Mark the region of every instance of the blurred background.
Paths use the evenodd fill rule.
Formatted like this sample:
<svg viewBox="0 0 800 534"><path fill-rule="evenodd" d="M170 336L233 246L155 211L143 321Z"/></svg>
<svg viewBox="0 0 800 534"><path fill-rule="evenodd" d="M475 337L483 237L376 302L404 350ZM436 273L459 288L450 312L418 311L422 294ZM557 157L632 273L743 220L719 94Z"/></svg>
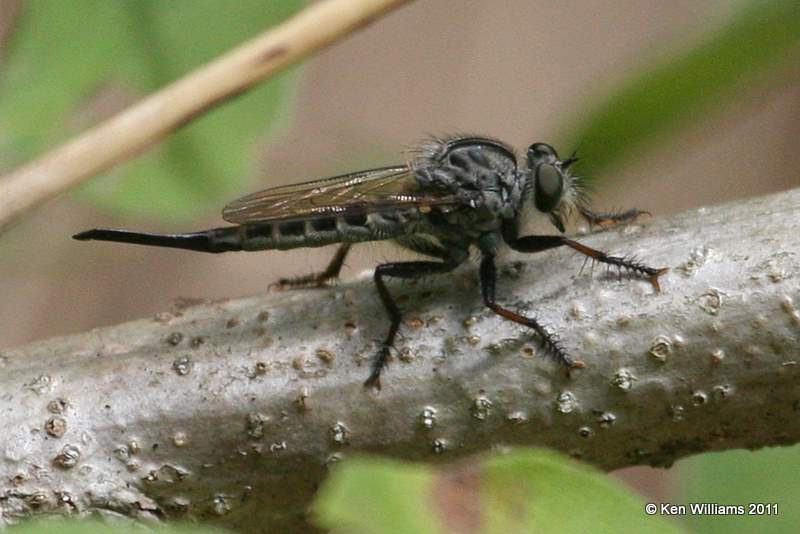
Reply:
<svg viewBox="0 0 800 534"><path fill-rule="evenodd" d="M235 102L188 126L167 145L36 211L2 237L0 260L0 348L149 316L170 308L177 297L218 299L261 293L276 279L324 267L332 249L252 254L207 255L175 250L71 241L71 234L93 227L118 227L161 232L196 230L223 224L218 214L225 202L257 189L404 161L403 150L426 135L465 132L498 137L522 150L534 141L551 142L566 156L577 148L584 159L580 172L594 178L596 209L638 207L659 216L695 207L784 190L800 184L800 67L796 28L749 22L741 15L757 3L785 8L789 2L619 0L507 1L419 0L380 21ZM49 0L0 0L0 172L9 170L286 17L304 5L299 1L155 1L84 0L66 5ZM616 474L654 501L735 503L780 502L779 518L685 518L696 530L789 532L800 522L800 492L790 473L800 468L800 448L711 454L683 461L669 471L635 467ZM381 246L369 246L350 255L344 279L392 254ZM624 131L639 118L639 131ZM651 118L643 109L659 111Z"/></svg>

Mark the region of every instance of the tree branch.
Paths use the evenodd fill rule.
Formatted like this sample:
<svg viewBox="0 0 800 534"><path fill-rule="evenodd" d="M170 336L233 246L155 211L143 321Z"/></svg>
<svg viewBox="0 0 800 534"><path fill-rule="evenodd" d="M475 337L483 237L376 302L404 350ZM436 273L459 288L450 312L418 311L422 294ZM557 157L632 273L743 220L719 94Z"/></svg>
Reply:
<svg viewBox="0 0 800 534"><path fill-rule="evenodd" d="M800 440L800 352L800 188L785 193L690 212L581 238L588 245L617 254L632 253L652 265L672 268L662 279L663 292L655 295L648 282L578 271L583 259L567 249L519 257L501 267L498 300L538 317L560 335L567 350L587 365L570 376L539 351L530 333L482 308L474 265L412 287L393 285L407 312L398 354L385 373L380 394L361 387L388 321L368 276L333 289L288 292L177 308L156 317L3 352L0 407L6 431L0 441L0 514L5 520L58 509L82 513L96 510L133 516L216 518L217 523L245 530L301 528L304 509L330 463L358 450L417 460L449 460L500 445L541 445L559 449L607 470L640 463L667 466L682 456L703 451L791 444Z"/></svg>
<svg viewBox="0 0 800 534"><path fill-rule="evenodd" d="M12 225L26 212L89 178L141 153L170 133L238 94L271 77L290 65L346 36L371 22L384 13L402 5L409 0L326 0L314 3L290 19L171 84L36 160L0 178L0 232Z"/></svg>

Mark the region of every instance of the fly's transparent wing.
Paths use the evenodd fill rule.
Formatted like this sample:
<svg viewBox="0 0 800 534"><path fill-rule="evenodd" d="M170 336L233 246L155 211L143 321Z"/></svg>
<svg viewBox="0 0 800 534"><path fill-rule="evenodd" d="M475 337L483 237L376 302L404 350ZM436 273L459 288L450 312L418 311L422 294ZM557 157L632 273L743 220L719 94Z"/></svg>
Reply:
<svg viewBox="0 0 800 534"><path fill-rule="evenodd" d="M404 165L361 171L330 178L271 188L245 196L229 204L223 209L222 216L226 221L237 224L248 224L279 220L295 220L322 217L360 215L403 208L416 207L423 209L432 206L454 206L464 204L454 195L419 191L419 185L410 168Z"/></svg>

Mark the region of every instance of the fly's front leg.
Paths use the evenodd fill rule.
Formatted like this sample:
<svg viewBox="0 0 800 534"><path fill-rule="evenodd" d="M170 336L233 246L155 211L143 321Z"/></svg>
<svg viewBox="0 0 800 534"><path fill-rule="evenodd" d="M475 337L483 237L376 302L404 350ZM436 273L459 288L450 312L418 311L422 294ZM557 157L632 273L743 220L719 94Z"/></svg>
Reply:
<svg viewBox="0 0 800 534"><path fill-rule="evenodd" d="M597 226L604 228L612 226L621 223L625 223L636 220L643 215L651 215L649 212L637 209L632 209L622 212L596 213L585 207L579 207L578 210L582 217L588 222L590 226Z"/></svg>
<svg viewBox="0 0 800 534"><path fill-rule="evenodd" d="M291 278L281 278L274 286L281 290L311 287L324 287L330 281L338 278L345 259L351 247L351 243L344 243L338 248L334 256L325 270L320 272L310 274Z"/></svg>
<svg viewBox="0 0 800 534"><path fill-rule="evenodd" d="M495 299L495 290L497 275L494 256L485 255L480 265L480 278L483 301L486 306L499 315L514 322L532 329L538 334L545 349L549 352L567 369L584 367L583 362L573 360L568 356L556 337L541 325L533 318L526 317L500 306Z"/></svg>
<svg viewBox="0 0 800 534"><path fill-rule="evenodd" d="M512 249L522 252L536 252L560 246L568 246L594 260L645 276L657 292L660 292L659 277L667 272L668 268L653 268L631 259L617 256L612 256L562 236L524 236L509 243Z"/></svg>
<svg viewBox="0 0 800 534"><path fill-rule="evenodd" d="M402 319L402 313L390 293L384 281L384 277L390 277L408 279L413 279L428 275L446 273L455 269L460 262L453 260L443 262L429 261L414 261L382 264L377 267L374 274L374 279L379 295L391 321L390 329L374 362L371 374L363 385L367 387L375 387L380 389L380 374L387 361Z"/></svg>

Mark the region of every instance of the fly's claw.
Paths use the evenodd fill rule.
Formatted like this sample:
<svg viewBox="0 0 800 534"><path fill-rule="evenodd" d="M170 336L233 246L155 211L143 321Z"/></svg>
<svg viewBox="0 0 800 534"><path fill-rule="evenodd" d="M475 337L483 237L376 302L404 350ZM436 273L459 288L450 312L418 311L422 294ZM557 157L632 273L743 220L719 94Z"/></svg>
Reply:
<svg viewBox="0 0 800 534"><path fill-rule="evenodd" d="M568 375L571 370L582 369L587 365L581 360L574 360L568 355L566 350L561 343L561 341L557 335L542 327L541 329L537 331L541 339L541 343L544 349L552 355L566 370Z"/></svg>
<svg viewBox="0 0 800 534"><path fill-rule="evenodd" d="M535 328L535 329L540 338L541 344L545 351L549 352L560 364L569 369L575 365L575 361L569 357L558 336L543 327Z"/></svg>
<svg viewBox="0 0 800 534"><path fill-rule="evenodd" d="M669 271L669 268L665 267L664 268L652 269L654 271L648 279L651 284L656 292L659 293L661 292L660 282L659 281L659 277L665 274Z"/></svg>
<svg viewBox="0 0 800 534"><path fill-rule="evenodd" d="M652 268L642 263L632 256L631 259L623 258L627 265L622 265L626 270L645 276L651 284L656 292L660 294L661 290L659 280L660 276L664 275L670 269L666 268Z"/></svg>
<svg viewBox="0 0 800 534"><path fill-rule="evenodd" d="M365 388L373 389L379 391L381 390L381 384L380 377L381 373L388 363L392 355L392 351L397 351L397 348L393 345L387 344L381 340L377 341L382 345L376 356L371 373L367 379L363 384Z"/></svg>
<svg viewBox="0 0 800 534"><path fill-rule="evenodd" d="M364 383L364 387L380 391L381 387L380 375L387 362L391 355L392 346L383 344L377 355L376 363L367 379Z"/></svg>
<svg viewBox="0 0 800 534"><path fill-rule="evenodd" d="M368 389L372 389L378 391L382 389L380 378L380 372L376 370L373 370L368 378L364 383L364 387Z"/></svg>

